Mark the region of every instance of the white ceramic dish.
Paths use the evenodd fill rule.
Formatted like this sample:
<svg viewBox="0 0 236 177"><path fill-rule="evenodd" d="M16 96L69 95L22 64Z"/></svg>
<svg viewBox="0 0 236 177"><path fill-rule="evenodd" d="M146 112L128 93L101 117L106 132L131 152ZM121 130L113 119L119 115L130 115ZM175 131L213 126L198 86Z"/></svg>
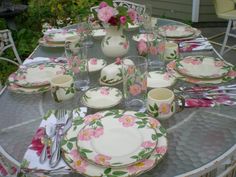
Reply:
<svg viewBox="0 0 236 177"><path fill-rule="evenodd" d="M139 42L141 40L143 40L147 42L148 41L154 41L155 40L155 36L152 34L136 34L138 35L134 35L132 38L133 40Z"/></svg>
<svg viewBox="0 0 236 177"><path fill-rule="evenodd" d="M34 64L27 66L22 65L19 69L15 72L14 83L20 86L27 87L36 87L40 86L47 85L50 83L51 78L52 78L58 75L64 74L66 71L66 70L63 64L55 63L42 63L40 64Z"/></svg>
<svg viewBox="0 0 236 177"><path fill-rule="evenodd" d="M87 116L83 118L79 116L79 111L74 111L74 118L72 126L65 135L62 141L63 143L61 148L63 152L62 156L65 162L74 170L79 173L83 175L92 177L93 176L116 176L123 177L132 176L136 176L150 170L156 166L165 155L167 151L167 144L166 131L157 120L150 117L146 114L135 112L127 111L126 113L122 110L108 110L110 111L99 112L95 114ZM81 155L78 151L76 144L77 135L83 127L87 125L91 122L105 116L116 117L118 118L124 115L133 115L142 119L144 124L150 124L150 126L156 130L158 136L153 136L154 139L157 140L157 145L151 156L145 160L126 167L119 167L113 168L107 167L103 167L89 163L81 157Z"/></svg>
<svg viewBox="0 0 236 177"><path fill-rule="evenodd" d="M89 72L93 72L98 71L105 67L107 63L104 59L90 58L89 63L88 61L89 68Z"/></svg>
<svg viewBox="0 0 236 177"><path fill-rule="evenodd" d="M89 90L85 92L86 93L82 96L81 101L83 104L91 108L97 109L101 109L108 108L115 106L121 102L122 98L122 93L119 89L110 87L98 87Z"/></svg>
<svg viewBox="0 0 236 177"><path fill-rule="evenodd" d="M157 71L153 71L149 72L147 79L147 86L150 88L155 88L166 87L170 87L175 84L176 80L176 79L172 74L167 72L163 73L161 73Z"/></svg>
<svg viewBox="0 0 236 177"><path fill-rule="evenodd" d="M44 38L40 38L39 40L39 44L42 46L47 47L54 47L52 48L59 47L65 47L64 43L59 43L46 41Z"/></svg>
<svg viewBox="0 0 236 177"><path fill-rule="evenodd" d="M161 36L169 38L173 38L188 37L194 35L195 32L192 27L188 26L180 25L165 25L160 27L159 26L158 31L159 29L158 34Z"/></svg>
<svg viewBox="0 0 236 177"><path fill-rule="evenodd" d="M104 29L97 29L92 31L92 36L97 39L100 39L106 35L106 30Z"/></svg>
<svg viewBox="0 0 236 177"><path fill-rule="evenodd" d="M44 38L46 41L60 43L64 43L66 39L66 38L71 37L77 36L78 35L75 29L68 30L64 29L51 29L47 30L44 34Z"/></svg>
<svg viewBox="0 0 236 177"><path fill-rule="evenodd" d="M95 164L104 166L109 167L124 167L136 163L149 157L155 148L158 141L152 139L152 137L156 135L155 129L151 128L149 124L141 125L142 121L143 120L133 115L126 114L118 118L110 116L105 116L97 120L95 120L88 125L83 128L79 133L77 137L77 145L79 149L80 154L90 162ZM93 132L93 135L88 137L89 132Z"/></svg>

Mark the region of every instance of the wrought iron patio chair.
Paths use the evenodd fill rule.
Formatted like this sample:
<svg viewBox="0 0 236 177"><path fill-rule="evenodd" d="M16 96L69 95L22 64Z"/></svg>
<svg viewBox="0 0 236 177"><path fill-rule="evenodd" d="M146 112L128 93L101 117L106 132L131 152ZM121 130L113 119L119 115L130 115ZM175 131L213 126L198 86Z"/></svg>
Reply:
<svg viewBox="0 0 236 177"><path fill-rule="evenodd" d="M18 65L22 64L22 62L20 58L16 48L12 37L11 32L11 31L7 29L5 30L0 30L0 60L2 60L7 61L16 65ZM9 49L7 48L11 48L12 49L15 56L15 58L13 59L6 58L1 56L5 50Z"/></svg>

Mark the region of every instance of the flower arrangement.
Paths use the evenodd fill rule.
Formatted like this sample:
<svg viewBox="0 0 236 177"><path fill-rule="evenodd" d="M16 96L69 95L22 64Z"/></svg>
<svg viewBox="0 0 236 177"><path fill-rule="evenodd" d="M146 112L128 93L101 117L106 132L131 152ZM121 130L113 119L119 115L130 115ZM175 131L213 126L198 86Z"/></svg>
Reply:
<svg viewBox="0 0 236 177"><path fill-rule="evenodd" d="M122 6L114 7L113 4L112 0L106 2L104 1L100 3L96 13L95 15L99 21L101 21L103 25L107 25L106 24L113 26L117 26L118 28L122 27L126 27L127 28L129 23L133 25L137 20L138 18L138 13L133 9L129 9L126 7Z"/></svg>

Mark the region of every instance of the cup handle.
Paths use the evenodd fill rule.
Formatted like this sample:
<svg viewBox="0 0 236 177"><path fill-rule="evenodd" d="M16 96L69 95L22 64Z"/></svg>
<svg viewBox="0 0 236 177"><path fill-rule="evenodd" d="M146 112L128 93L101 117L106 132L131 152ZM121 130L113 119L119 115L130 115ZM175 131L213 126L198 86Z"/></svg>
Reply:
<svg viewBox="0 0 236 177"><path fill-rule="evenodd" d="M185 99L181 96L176 96L175 98L175 102L179 103L177 102L180 100L181 101L181 105L177 104L176 104L178 107L176 110L177 113L183 111L183 110L185 106Z"/></svg>

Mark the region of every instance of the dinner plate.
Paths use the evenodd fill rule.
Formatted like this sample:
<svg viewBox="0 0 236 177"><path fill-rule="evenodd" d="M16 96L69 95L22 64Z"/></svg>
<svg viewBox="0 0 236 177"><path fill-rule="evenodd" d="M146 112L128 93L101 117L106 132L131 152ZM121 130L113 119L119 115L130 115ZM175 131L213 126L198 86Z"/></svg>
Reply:
<svg viewBox="0 0 236 177"><path fill-rule="evenodd" d="M192 27L183 25L165 25L158 28L158 34L161 36L169 38L173 38L188 37L194 35L195 32Z"/></svg>
<svg viewBox="0 0 236 177"><path fill-rule="evenodd" d="M64 43L66 39L66 38L71 37L73 37L78 35L76 31L76 29L69 29L71 30L63 29L51 29L47 30L44 34L44 38L46 41L60 43Z"/></svg>
<svg viewBox="0 0 236 177"><path fill-rule="evenodd" d="M161 125L158 120L150 117L146 114L135 112L127 111L126 113L122 110L109 110L107 111L99 112L95 114L87 116L83 118L79 116L79 111L74 111L74 117L72 126L64 136L61 143L62 155L63 158L70 168L81 174L85 176L118 176L122 177L133 176L139 175L154 168L163 158L167 151L167 144L166 131ZM153 140L157 140L157 145L151 156L145 160L134 164L130 166L122 167L104 167L100 166L90 163L83 159L78 151L76 143L78 133L80 132L83 127L87 125L91 122L105 116L109 116L119 118L126 114L129 115L133 115L142 119L142 124L140 121L140 125L150 124L150 127L155 128L156 132L156 136L153 136ZM147 142L147 148L149 145Z"/></svg>
<svg viewBox="0 0 236 177"><path fill-rule="evenodd" d="M143 124L143 119L136 116L132 114L126 114L118 118L111 115L101 117L101 118L93 121L87 125L78 133L77 144L80 153L82 157L88 160L89 162L108 167L122 167L130 165L136 163L149 157L155 148L158 141L152 139L152 137L156 135L155 129L151 128L149 124Z"/></svg>
<svg viewBox="0 0 236 177"><path fill-rule="evenodd" d="M147 86L150 88L156 88L165 87L169 87L175 84L176 80L176 77L175 77L170 73L169 72L161 73L157 71L153 71L149 72L147 79Z"/></svg>
<svg viewBox="0 0 236 177"><path fill-rule="evenodd" d="M102 68L106 66L107 63L104 59L90 58L88 64L89 68L89 72L93 72L101 70Z"/></svg>
<svg viewBox="0 0 236 177"><path fill-rule="evenodd" d="M63 64L55 63L43 63L39 64L34 64L27 66L23 65L15 72L14 83L20 86L27 87L36 87L40 86L47 85L50 83L51 78L52 78L58 75L64 74L66 71L66 70Z"/></svg>
<svg viewBox="0 0 236 177"><path fill-rule="evenodd" d="M96 29L92 31L92 36L97 39L99 39L105 36L106 34L106 30L104 29Z"/></svg>
<svg viewBox="0 0 236 177"><path fill-rule="evenodd" d="M8 78L8 89L13 92L17 93L28 94L37 94L47 92L49 89L50 91L50 86L48 85L37 87L28 88L22 87L14 83L15 81L16 74L15 73L11 74Z"/></svg>
<svg viewBox="0 0 236 177"><path fill-rule="evenodd" d="M91 108L100 109L109 108L115 106L121 102L122 98L122 93L119 89L111 87L95 87L97 88L93 88L85 92L86 93L82 96L81 101L83 104Z"/></svg>
<svg viewBox="0 0 236 177"><path fill-rule="evenodd" d="M133 40L139 42L140 40L144 40L145 42L150 41L154 41L156 39L154 35L155 34L136 34L138 35L134 35L132 38Z"/></svg>
<svg viewBox="0 0 236 177"><path fill-rule="evenodd" d="M176 60L176 70L180 73L189 77L191 77L203 79L213 79L220 78L226 75L229 71L231 67L232 66L230 66L222 60L218 58L211 57L205 56L188 56L180 60Z"/></svg>
<svg viewBox="0 0 236 177"><path fill-rule="evenodd" d="M59 43L47 41L43 38L40 38L39 41L38 41L41 46L48 47L54 47L52 48L57 47L65 47L65 44L63 43Z"/></svg>
<svg viewBox="0 0 236 177"><path fill-rule="evenodd" d="M172 75L178 79L180 79L184 81L196 84L218 84L231 81L235 79L236 77L236 67L228 63L230 67L230 69L228 73L224 76L222 78L214 79L201 79L197 78L189 77L185 75L183 75L176 70L176 66L177 64L175 60L170 62L167 65L167 69Z"/></svg>

